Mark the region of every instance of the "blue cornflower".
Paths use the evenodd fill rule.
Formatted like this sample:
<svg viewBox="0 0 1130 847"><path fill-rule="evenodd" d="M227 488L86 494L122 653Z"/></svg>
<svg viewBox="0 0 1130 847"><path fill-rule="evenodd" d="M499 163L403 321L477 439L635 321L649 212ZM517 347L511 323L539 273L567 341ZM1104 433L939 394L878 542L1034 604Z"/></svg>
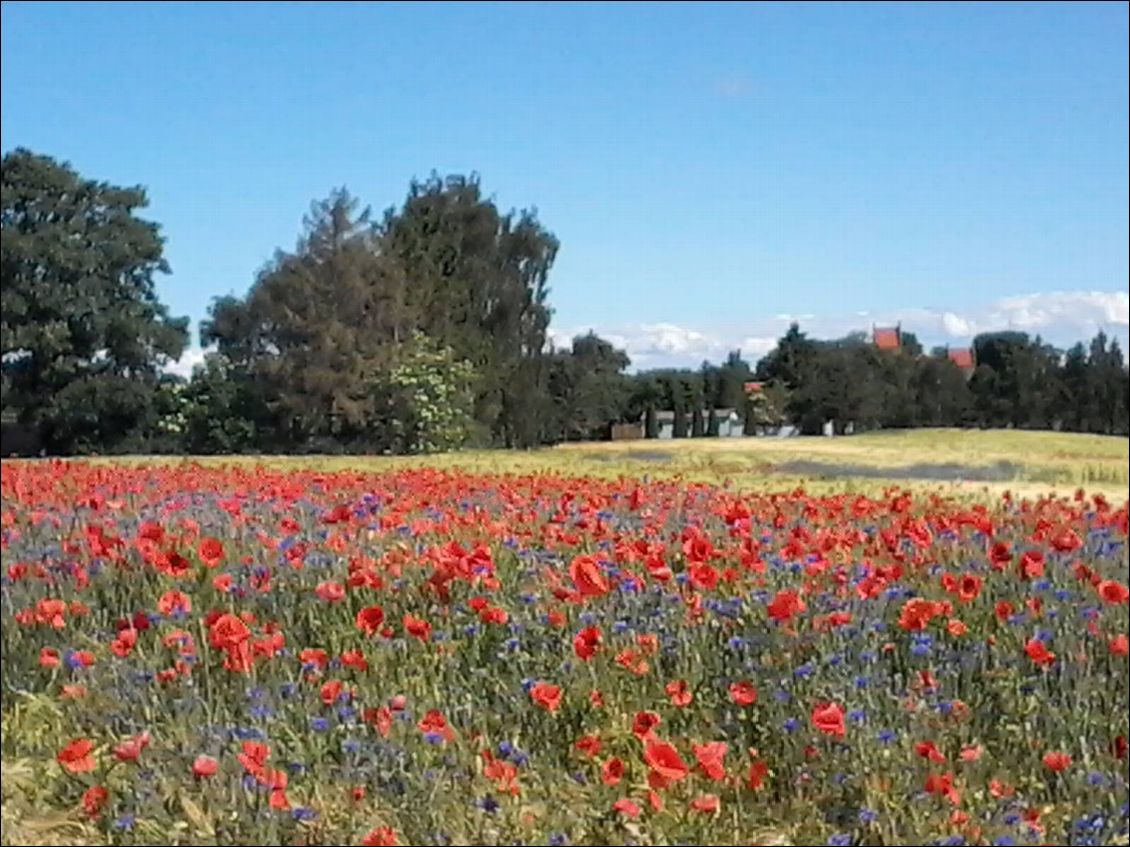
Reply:
<svg viewBox="0 0 1130 847"><path fill-rule="evenodd" d="M877 812L873 810L865 808L861 808L858 815L860 822L864 824L870 823L876 820L878 816Z"/></svg>
<svg viewBox="0 0 1130 847"><path fill-rule="evenodd" d="M478 802L478 806L484 811L488 813L493 813L499 808L499 804L493 797L487 796Z"/></svg>
<svg viewBox="0 0 1130 847"><path fill-rule="evenodd" d="M799 721L795 718L789 718L784 721L783 727L787 732L792 733L797 729L799 725Z"/></svg>
<svg viewBox="0 0 1130 847"><path fill-rule="evenodd" d="M320 716L315 716L310 719L310 726L313 731L319 732L323 732L329 729L330 725L328 719Z"/></svg>
<svg viewBox="0 0 1130 847"><path fill-rule="evenodd" d="M317 816L317 812L311 808L299 806L294 808L292 811L292 817L297 821L307 821L315 819Z"/></svg>
<svg viewBox="0 0 1130 847"><path fill-rule="evenodd" d="M860 689L867 688L870 683L869 678L863 675L855 677L854 682L855 686Z"/></svg>
<svg viewBox="0 0 1130 847"><path fill-rule="evenodd" d="M916 633L912 638L913 643L911 649L911 653L916 656L924 656L929 655L934 640L932 636L922 633Z"/></svg>
<svg viewBox="0 0 1130 847"><path fill-rule="evenodd" d="M342 742L343 751L348 754L353 755L360 751L361 745L359 741L353 738L349 738Z"/></svg>
<svg viewBox="0 0 1130 847"><path fill-rule="evenodd" d="M794 669L794 675L801 678L806 678L812 675L815 669L812 667L811 663L806 663Z"/></svg>
<svg viewBox="0 0 1130 847"><path fill-rule="evenodd" d="M566 835L562 833L552 833L548 839L548 844L552 847L564 847L569 843Z"/></svg>
<svg viewBox="0 0 1130 847"><path fill-rule="evenodd" d="M790 701L791 695L789 691L783 688L779 688L774 691L774 698L778 701L784 703Z"/></svg>
<svg viewBox="0 0 1130 847"><path fill-rule="evenodd" d="M1087 777L1089 784L1096 787L1100 787L1104 785L1106 781L1105 775L1099 772L1090 772Z"/></svg>
<svg viewBox="0 0 1130 847"><path fill-rule="evenodd" d="M852 836L847 833L836 833L829 837L827 844L833 847L849 847L852 843Z"/></svg>
<svg viewBox="0 0 1130 847"><path fill-rule="evenodd" d="M856 709L849 712L848 716L851 721L857 724L861 724L865 722L866 718L866 714L864 710L860 709Z"/></svg>
<svg viewBox="0 0 1130 847"><path fill-rule="evenodd" d="M887 744L892 742L897 738L897 734L892 729L881 729L877 735L877 739L882 743Z"/></svg>
<svg viewBox="0 0 1130 847"><path fill-rule="evenodd" d="M424 735L424 740L431 744L436 745L442 744L444 739L442 734L435 732L429 732Z"/></svg>
<svg viewBox="0 0 1130 847"><path fill-rule="evenodd" d="M134 827L135 821L135 815L126 814L119 817L114 821L114 827L121 830L130 831Z"/></svg>

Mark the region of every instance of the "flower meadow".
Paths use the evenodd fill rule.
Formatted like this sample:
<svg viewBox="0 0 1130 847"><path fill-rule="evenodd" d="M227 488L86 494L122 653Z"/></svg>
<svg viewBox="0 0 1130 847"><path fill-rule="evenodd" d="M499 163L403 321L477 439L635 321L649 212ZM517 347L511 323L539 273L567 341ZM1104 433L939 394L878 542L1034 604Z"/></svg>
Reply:
<svg viewBox="0 0 1130 847"><path fill-rule="evenodd" d="M46 461L3 464L2 490L4 762L29 762L43 809L72 817L104 843L341 844L1126 844L1128 699L1127 505L1084 496L978 504L890 489L881 496L743 495L729 488L673 481L574 479L556 475L486 476L422 469L379 474L275 470L252 466L116 465Z"/></svg>

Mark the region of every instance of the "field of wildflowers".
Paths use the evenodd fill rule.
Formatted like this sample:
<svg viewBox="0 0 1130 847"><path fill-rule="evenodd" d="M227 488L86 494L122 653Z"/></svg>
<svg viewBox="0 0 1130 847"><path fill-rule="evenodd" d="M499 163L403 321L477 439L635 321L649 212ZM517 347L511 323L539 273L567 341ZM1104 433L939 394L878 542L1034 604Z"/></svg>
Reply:
<svg viewBox="0 0 1130 847"><path fill-rule="evenodd" d="M4 804L25 817L74 822L73 843L148 844L1099 844L1124 843L1128 828L1128 507L1097 496L977 504L891 489L881 495L737 494L708 484L408 469L388 473L276 471L254 466L120 466L48 461L4 464L2 474Z"/></svg>

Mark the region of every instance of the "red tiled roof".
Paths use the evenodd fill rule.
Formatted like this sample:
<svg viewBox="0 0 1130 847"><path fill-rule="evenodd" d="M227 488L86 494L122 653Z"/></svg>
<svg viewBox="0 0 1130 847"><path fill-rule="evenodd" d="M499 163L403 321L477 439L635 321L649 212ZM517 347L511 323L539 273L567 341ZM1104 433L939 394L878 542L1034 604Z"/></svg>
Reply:
<svg viewBox="0 0 1130 847"><path fill-rule="evenodd" d="M888 350L897 350L900 346L899 330L887 328L889 329L874 329L874 343L879 349Z"/></svg>
<svg viewBox="0 0 1130 847"><path fill-rule="evenodd" d="M962 369L972 369L974 366L972 351L967 348L961 348L957 349L952 349L948 351L948 358L958 367Z"/></svg>
<svg viewBox="0 0 1130 847"><path fill-rule="evenodd" d="M746 394L759 393L762 389L762 382L744 382L744 390Z"/></svg>

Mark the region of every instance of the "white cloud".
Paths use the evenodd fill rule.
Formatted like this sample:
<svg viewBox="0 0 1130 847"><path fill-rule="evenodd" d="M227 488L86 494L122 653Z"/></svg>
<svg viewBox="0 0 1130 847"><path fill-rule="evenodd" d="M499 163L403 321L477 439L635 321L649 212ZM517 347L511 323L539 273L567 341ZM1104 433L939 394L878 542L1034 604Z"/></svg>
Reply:
<svg viewBox="0 0 1130 847"><path fill-rule="evenodd" d="M786 324L795 320L808 335L819 338L841 337L851 331L869 331L873 325L902 324L903 328L916 334L926 348L936 344L966 345L979 333L1011 329L1039 335L1053 344L1066 345L1090 338L1101 329L1127 349L1130 324L1130 296L1124 292L1066 291L1014 296L961 310L913 308L857 311L847 314L779 314L742 325L686 326L672 323L599 325L590 328L629 354L635 369L675 366L696 368L703 360L720 361L732 350L740 349L747 360L754 362L774 347ZM556 346L568 346L573 336L590 330L586 327L576 331L552 330Z"/></svg>
<svg viewBox="0 0 1130 847"><path fill-rule="evenodd" d="M191 377L193 369L197 364L203 363L205 355L207 351L198 347L192 346L185 349L180 359L167 365L164 371L187 379Z"/></svg>
<svg viewBox="0 0 1130 847"><path fill-rule="evenodd" d="M967 345L977 333L1010 329L1041 335L1053 344L1066 345L1093 337L1100 329L1121 342L1125 353L1130 345L1130 295L1124 292L1065 291L1005 297L982 306L960 310L911 308L887 310L863 310L841 315L779 314L741 325L730 324L692 327L668 322L629 324L606 324L568 328L554 327L549 330L550 342L559 349L569 349L574 337L592 330L631 356L633 370L663 367L697 367L705 360L720 362L733 350L739 349L751 364L773 349L788 323L795 321L813 338L836 338L853 331L870 331L872 324L885 325L901 322L904 329L914 332L927 348L935 344ZM198 347L189 347L179 361L169 365L165 370L189 378L195 365L203 362L206 351Z"/></svg>

